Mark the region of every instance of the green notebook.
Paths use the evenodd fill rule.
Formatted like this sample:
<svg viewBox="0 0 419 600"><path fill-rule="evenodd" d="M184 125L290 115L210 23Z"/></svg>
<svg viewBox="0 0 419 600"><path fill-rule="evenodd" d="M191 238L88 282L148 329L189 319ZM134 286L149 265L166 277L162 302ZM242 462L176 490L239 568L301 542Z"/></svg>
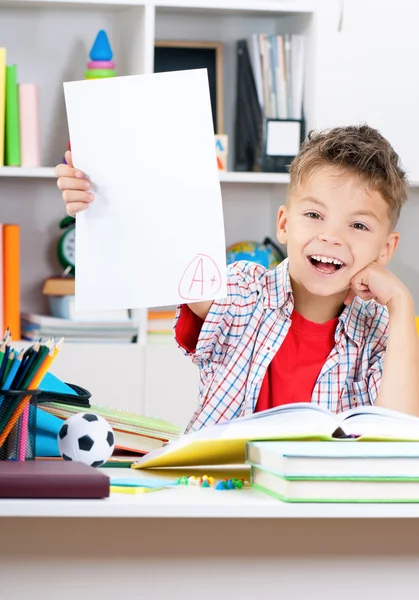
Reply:
<svg viewBox="0 0 419 600"><path fill-rule="evenodd" d="M390 478L382 477L378 478L358 477L326 478L322 479L310 477L296 477L292 478L282 477L258 466L251 466L251 483L252 487L273 497L284 502L301 503L419 503L419 477L403 478Z"/></svg>
<svg viewBox="0 0 419 600"><path fill-rule="evenodd" d="M20 166L21 162L20 151L20 136L19 113L19 100L18 93L17 70L16 65L8 65L6 68L6 95L5 118L5 165L10 166Z"/></svg>
<svg viewBox="0 0 419 600"><path fill-rule="evenodd" d="M42 403L41 409L62 419L66 419L72 415L81 412L95 413L106 419L112 427L124 432L147 436L167 440L177 440L181 435L183 430L176 426L163 420L125 411L97 405L93 405L89 408L85 408L57 403L47 403Z"/></svg>

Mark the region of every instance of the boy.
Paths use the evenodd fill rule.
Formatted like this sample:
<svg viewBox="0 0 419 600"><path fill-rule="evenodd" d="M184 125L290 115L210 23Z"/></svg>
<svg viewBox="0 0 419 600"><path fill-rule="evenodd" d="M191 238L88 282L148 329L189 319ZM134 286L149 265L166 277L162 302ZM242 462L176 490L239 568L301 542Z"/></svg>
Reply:
<svg viewBox="0 0 419 600"><path fill-rule="evenodd" d="M226 299L184 305L178 308L174 325L177 343L200 369L200 404L186 431L290 402L315 402L337 413L358 405L373 404L419 416L419 344L415 324L414 304L408 289L386 267L398 245L400 235L393 230L407 196L406 178L395 152L378 131L365 125L338 128L309 135L291 166L287 204L278 208L277 239L287 246L288 258L271 272L252 262L238 262L228 267L228 294ZM74 170L68 153L68 165L58 165L55 171L70 215L86 208L93 198L83 174Z"/></svg>

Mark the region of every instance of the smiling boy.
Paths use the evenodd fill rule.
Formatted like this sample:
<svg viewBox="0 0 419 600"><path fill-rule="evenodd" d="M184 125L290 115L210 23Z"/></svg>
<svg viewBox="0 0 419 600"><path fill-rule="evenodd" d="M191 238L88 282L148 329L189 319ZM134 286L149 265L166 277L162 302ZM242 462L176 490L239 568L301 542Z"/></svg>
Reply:
<svg viewBox="0 0 419 600"><path fill-rule="evenodd" d="M221 300L183 305L178 308L175 321L175 334L178 344L200 369L199 405L188 426L187 431L291 402L314 402L334 412L340 412L361 404L374 404L419 416L419 343L415 326L414 302L406 286L386 268L398 244L399 236L394 230L407 195L407 183L397 155L380 133L367 126L352 126L311 134L291 166L287 203L278 210L277 239L287 246L288 258L272 271L250 262L237 262L228 266L227 297ZM83 174L74 169L69 152L66 157L69 164L56 166L57 183L71 216L85 209L93 199Z"/></svg>
<svg viewBox="0 0 419 600"><path fill-rule="evenodd" d="M419 415L419 346L415 325L414 305L409 291L386 267L397 247L400 235L393 230L407 195L407 184L397 156L389 144L376 130L363 126L340 128L311 135L292 164L287 204L278 210L277 235L280 242L287 245L288 258L271 272L255 264L242 262L231 265L228 272L228 297L224 300L179 307L177 315L176 334L178 343L200 368L200 406L189 425L191 429L291 402L315 402L336 413L361 404L372 404Z"/></svg>

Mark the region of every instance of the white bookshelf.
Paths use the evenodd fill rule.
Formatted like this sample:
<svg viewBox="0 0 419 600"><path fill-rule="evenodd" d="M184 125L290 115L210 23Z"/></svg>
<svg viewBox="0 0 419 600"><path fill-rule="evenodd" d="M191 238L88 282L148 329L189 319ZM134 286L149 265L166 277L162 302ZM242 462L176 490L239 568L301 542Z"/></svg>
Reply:
<svg viewBox="0 0 419 600"><path fill-rule="evenodd" d="M154 43L156 39L186 39L220 41L224 44L224 103L225 127L231 149L234 135L235 41L254 32L308 31L313 2L306 0L213 0L153 1L77 0L73 1L41 0L0 0L1 42L7 49L7 63L17 63L19 81L35 82L40 86L41 100L42 162L45 166L38 168L0 167L0 198L3 222L19 222L22 232L21 266L22 288L22 312L45 312L47 308L41 293L43 279L61 272L55 257L55 242L61 234L57 224L66 213L55 184L54 165L61 162L68 138L62 82L82 79L92 44L99 29L107 30L113 51L118 76L153 72ZM52 370L59 376L90 389L97 403L110 404L165 417L184 427L195 407L197 396L197 371L174 344L147 346L144 330L146 315L141 311L139 344L115 344L111 355L108 345L92 344L65 344ZM219 172L225 211L226 240L228 244L243 239L262 240L267 235L274 235L276 209L290 177L285 173L244 173L231 171L232 159L231 153L229 159L230 171Z"/></svg>
<svg viewBox="0 0 419 600"><path fill-rule="evenodd" d="M233 171L236 57L236 41L255 33L304 33L307 38L307 57L305 91L305 112L308 129L332 125L331 118L344 125L348 114L354 121L354 100L344 85L345 97L339 98L340 89L334 84L335 70L342 77L342 63L346 65L340 44L348 38L338 36L342 3L338 0L0 0L1 45L7 47L7 63L17 63L19 81L38 83L41 93L42 164L55 165L61 162L68 140L62 82L82 79L90 50L98 30L105 29L109 35L118 75L153 73L154 40L165 39L223 42L224 117L225 132L229 137L229 170L220 173L227 245L246 239L261 241L267 236L275 238L277 208L285 199L288 175L277 173L242 173ZM58 223L66 213L55 183L53 166L46 166L38 169L0 167L1 221L20 223L22 235L21 262L22 288L22 311L27 312L43 312L47 307L41 293L43 279L61 272L55 256L55 242L60 234ZM147 347L145 334L137 345L129 345L120 352L118 365L109 365L110 369L136 370L141 380L138 401L129 381L119 392L114 385L103 403L139 408L161 405L164 418L164 403L171 403L170 415L175 405L190 406L194 401L195 371L187 360L176 362L180 352L175 346ZM70 373L75 382L86 387L103 376L107 353L90 344L74 346L68 344L57 367L61 374ZM372 0L353 0L345 9L351 18L349 6L359 5L364 19L349 21L352 28L347 34L357 38L356 26L368 31L371 53L382 46ZM358 93L356 105L360 120L367 120L371 114L380 114L378 101L370 94ZM400 120L402 155L411 153L415 145L414 124ZM414 52L399 63L401 81L409 81L408 75L416 71L415 56ZM406 10L406 22L417 23L406 0L401 0L396 11L390 10L386 3L380 3L380 10L391 14ZM171 372L173 392L170 396L164 386L152 384L166 372L168 363L178 366ZM382 85L387 85L386 102L396 106L400 99L390 78L381 77ZM418 186L419 171L411 176L413 186ZM98 384L98 394L103 395L106 387ZM188 398L182 397L182 391L187 389ZM386 117L395 119L394 112ZM367 54L363 61L369 65Z"/></svg>

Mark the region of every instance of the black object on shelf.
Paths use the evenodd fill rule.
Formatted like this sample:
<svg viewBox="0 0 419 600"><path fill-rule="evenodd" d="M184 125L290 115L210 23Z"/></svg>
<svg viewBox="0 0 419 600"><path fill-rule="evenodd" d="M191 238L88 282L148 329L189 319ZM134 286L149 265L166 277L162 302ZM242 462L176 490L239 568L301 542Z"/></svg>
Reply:
<svg viewBox="0 0 419 600"><path fill-rule="evenodd" d="M257 93L247 43L244 39L237 42L237 80L236 99L235 132L234 140L235 144L235 154L234 167L236 171L253 171L258 162L260 167L261 144L262 130L262 113Z"/></svg>
<svg viewBox="0 0 419 600"><path fill-rule="evenodd" d="M262 136L262 155L261 170L264 172L269 172L288 173L290 164L298 153L305 136L305 123L303 119L299 120L295 119L267 119L263 119Z"/></svg>
<svg viewBox="0 0 419 600"><path fill-rule="evenodd" d="M249 52L246 40L238 40L237 45L237 69L236 102L234 141L234 167L236 171L248 171L288 173L290 164L299 151L305 137L305 119L282 119L266 118L260 105Z"/></svg>

